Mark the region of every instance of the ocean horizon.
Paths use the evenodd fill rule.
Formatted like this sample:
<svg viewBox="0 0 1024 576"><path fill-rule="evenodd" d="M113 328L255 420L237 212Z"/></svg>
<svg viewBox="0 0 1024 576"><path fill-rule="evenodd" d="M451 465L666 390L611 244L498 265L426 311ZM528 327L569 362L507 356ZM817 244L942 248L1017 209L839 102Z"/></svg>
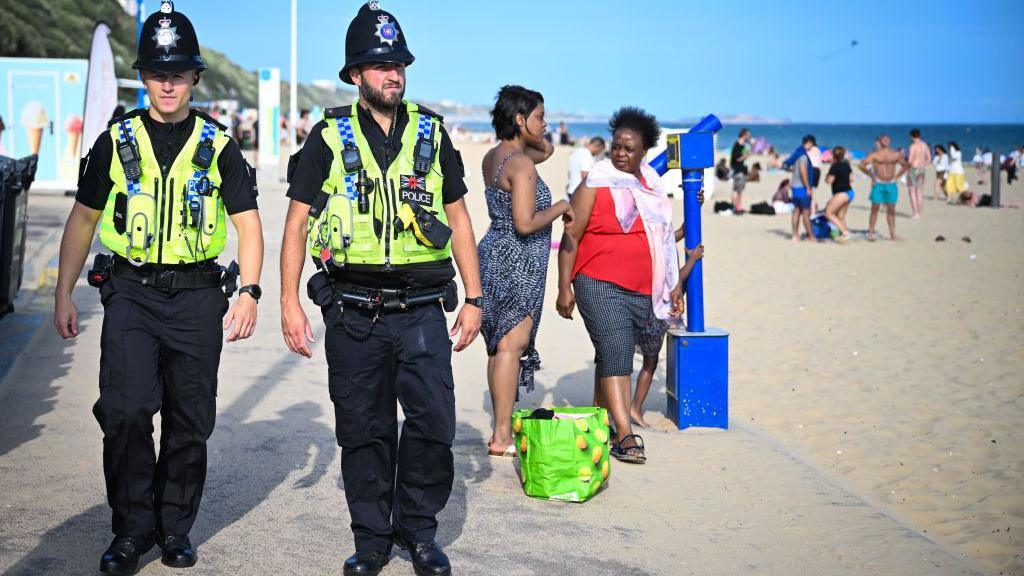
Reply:
<svg viewBox="0 0 1024 576"><path fill-rule="evenodd" d="M976 148L987 148L1004 155L1024 144L1024 124L1007 123L793 123L780 124L725 124L717 136L717 149L728 149L738 136L739 131L746 126L755 140L763 138L784 157L798 146L805 135L813 134L822 149L839 145L863 153L871 152L876 137L884 133L890 135L894 148L907 147L910 142L909 130L916 128L921 131L922 139L930 145L941 144L945 147L953 140L961 147L965 161L972 161ZM566 122L573 140L597 136L609 138L608 122ZM447 120L449 129L457 126L470 131L492 132L489 121L469 121ZM669 130L685 128L689 126L668 121L661 128ZM559 122L549 122L549 131L557 132Z"/></svg>

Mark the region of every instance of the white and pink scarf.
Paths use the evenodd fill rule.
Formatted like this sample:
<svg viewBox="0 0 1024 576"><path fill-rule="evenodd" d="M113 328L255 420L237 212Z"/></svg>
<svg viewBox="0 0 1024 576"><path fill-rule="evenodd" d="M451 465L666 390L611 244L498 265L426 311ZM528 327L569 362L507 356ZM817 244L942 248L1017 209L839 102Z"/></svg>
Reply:
<svg viewBox="0 0 1024 576"><path fill-rule="evenodd" d="M642 220L651 254L652 270L652 305L657 318L670 321L672 308L671 292L678 283L679 261L672 222L672 210L667 187L653 169L645 163L641 165L641 174L646 186L634 175L617 170L608 158L593 165L589 171L586 186L590 188L609 188L615 205L616 217L624 233L628 233L638 217Z"/></svg>

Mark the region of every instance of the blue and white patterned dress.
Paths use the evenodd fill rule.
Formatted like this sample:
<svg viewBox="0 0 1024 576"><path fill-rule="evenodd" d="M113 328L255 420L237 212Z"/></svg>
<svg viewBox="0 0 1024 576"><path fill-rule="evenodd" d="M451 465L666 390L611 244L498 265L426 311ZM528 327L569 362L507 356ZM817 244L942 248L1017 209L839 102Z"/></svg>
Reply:
<svg viewBox="0 0 1024 576"><path fill-rule="evenodd" d="M519 384L529 392L534 389L534 373L540 366L540 358L535 346L544 298L552 229L551 224L527 236L520 235L513 225L511 193L498 188L497 184L507 159L519 152L512 152L504 157L498 164L494 179L485 190L491 225L478 247L484 302L481 332L484 338L489 356L494 356L499 341L528 316L532 317L533 324L529 344L520 362L521 368ZM549 188L538 175L536 186L536 210L541 211L551 207L552 197Z"/></svg>

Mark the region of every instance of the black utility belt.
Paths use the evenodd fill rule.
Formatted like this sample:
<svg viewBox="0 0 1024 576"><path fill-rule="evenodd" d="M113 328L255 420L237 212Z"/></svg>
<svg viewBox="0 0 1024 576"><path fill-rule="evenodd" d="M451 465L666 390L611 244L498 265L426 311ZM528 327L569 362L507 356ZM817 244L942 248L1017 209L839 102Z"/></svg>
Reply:
<svg viewBox="0 0 1024 576"><path fill-rule="evenodd" d="M372 312L387 312L404 311L424 306L439 304L447 311L453 311L457 304L457 289L454 282L434 287L401 289L370 288L339 282L336 285L336 296L344 306L352 306Z"/></svg>
<svg viewBox="0 0 1024 576"><path fill-rule="evenodd" d="M238 264L233 262L226 270L212 260L200 263L177 266L148 264L137 268L121 256L116 256L103 263L105 255L98 254L93 268L89 273L90 285L102 284L104 267L110 275L162 290L197 289L216 287L224 287L229 296L236 290L238 272ZM94 283L94 277L99 282Z"/></svg>

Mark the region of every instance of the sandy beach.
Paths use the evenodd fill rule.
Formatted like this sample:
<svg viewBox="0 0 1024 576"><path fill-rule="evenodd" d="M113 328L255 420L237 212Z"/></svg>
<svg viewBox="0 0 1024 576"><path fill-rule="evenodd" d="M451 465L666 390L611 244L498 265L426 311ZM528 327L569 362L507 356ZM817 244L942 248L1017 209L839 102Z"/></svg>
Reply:
<svg viewBox="0 0 1024 576"><path fill-rule="evenodd" d="M910 220L906 188L901 185L896 229L903 241L867 242L860 233L850 244L790 242L790 216L718 216L711 210L715 200L728 200L731 182L718 182L703 211L706 324L730 330L730 417L760 430L902 520L997 573L1024 573L1024 433L1018 425L1024 402L1024 210L959 207L931 200L934 172L929 169L923 219ZM522 400L529 406L563 401L550 392L565 371L584 368L590 344L578 315L572 323L557 316L554 305L557 275L553 259L549 272L548 293L538 344L545 368L538 375L538 391ZM487 220L479 166L488 145L460 143L471 191L468 199L478 237L486 231ZM562 147L538 170L557 198L566 188L569 147ZM854 232L867 230L869 182L862 176L855 181L857 196L848 213L848 224ZM769 199L786 173L774 172L747 186L744 205ZM649 414L664 410L664 361L646 405ZM1003 181L1003 203L1024 205L1024 186L1019 182L1008 188ZM814 197L822 207L831 193L823 182ZM887 238L883 211L878 230ZM681 201L676 197L677 223L682 216ZM672 426L661 417L659 426Z"/></svg>

